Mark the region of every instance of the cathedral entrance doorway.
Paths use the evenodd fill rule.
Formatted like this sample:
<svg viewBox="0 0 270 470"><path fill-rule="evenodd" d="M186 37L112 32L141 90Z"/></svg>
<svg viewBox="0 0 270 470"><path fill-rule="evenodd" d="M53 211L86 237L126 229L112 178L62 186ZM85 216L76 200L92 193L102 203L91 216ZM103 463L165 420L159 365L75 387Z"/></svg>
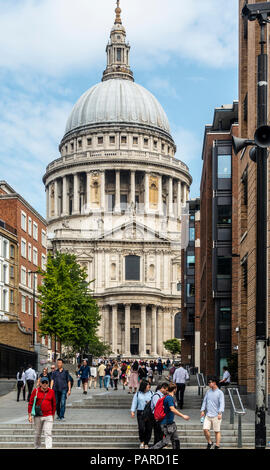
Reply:
<svg viewBox="0 0 270 470"><path fill-rule="evenodd" d="M138 355L139 353L139 328L131 328L130 341L130 349L131 355Z"/></svg>

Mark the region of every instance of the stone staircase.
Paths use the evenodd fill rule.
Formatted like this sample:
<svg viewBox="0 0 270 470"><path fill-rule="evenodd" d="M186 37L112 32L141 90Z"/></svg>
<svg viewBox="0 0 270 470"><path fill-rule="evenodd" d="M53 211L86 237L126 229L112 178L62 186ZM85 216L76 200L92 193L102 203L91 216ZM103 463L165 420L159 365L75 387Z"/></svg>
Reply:
<svg viewBox="0 0 270 470"><path fill-rule="evenodd" d="M53 430L53 448L62 448L73 449L77 448L86 449L135 449L139 447L137 424L75 424L55 423ZM34 436L34 426L29 424L0 424L0 449L11 449L33 448ZM187 449L191 448L195 449L206 448L206 443L203 434L201 424L195 425L178 424L178 431L180 438L180 444L182 449ZM237 438L238 434L237 427L229 424L223 423L222 428L222 449L237 448ZM254 424L242 424L243 448L254 448ZM269 442L270 434L268 429L267 443ZM44 438L42 441L44 446Z"/></svg>
<svg viewBox="0 0 270 470"><path fill-rule="evenodd" d="M129 395L128 393L119 395L117 391L113 392L113 391L103 395L92 395L91 398L84 398L77 401L73 401L72 405L68 405L66 406L75 409L130 409L134 395ZM202 402L202 397L198 395L193 395L185 394L184 399L184 409L187 410L195 409L199 410L201 406ZM231 405L229 396L225 394L225 405L226 409L229 409ZM245 407L245 399L243 399L243 404Z"/></svg>

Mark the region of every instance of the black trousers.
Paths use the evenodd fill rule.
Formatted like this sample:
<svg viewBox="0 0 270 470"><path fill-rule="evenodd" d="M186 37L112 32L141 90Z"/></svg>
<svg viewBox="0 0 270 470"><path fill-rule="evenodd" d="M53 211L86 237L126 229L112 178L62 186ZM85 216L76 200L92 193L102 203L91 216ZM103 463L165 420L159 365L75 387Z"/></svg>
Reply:
<svg viewBox="0 0 270 470"><path fill-rule="evenodd" d="M184 395L185 388L185 384L179 383L177 383L177 390L176 397L178 406L181 408L183 407Z"/></svg>
<svg viewBox="0 0 270 470"><path fill-rule="evenodd" d="M27 400L29 403L30 398L34 385L34 380L27 380L28 392L28 396Z"/></svg>
<svg viewBox="0 0 270 470"><path fill-rule="evenodd" d="M19 401L19 396L20 398L21 389L23 392L23 400L25 400L25 391L24 382L22 381L18 381L17 384L17 401Z"/></svg>
<svg viewBox="0 0 270 470"><path fill-rule="evenodd" d="M149 420L145 421L143 417L143 411L137 411L137 417L138 425L139 437L141 444L143 441L145 445L148 445L151 439L153 424L152 426L152 421Z"/></svg>
<svg viewBox="0 0 270 470"><path fill-rule="evenodd" d="M164 432L162 431L160 422L157 421L153 418L152 424L154 432L154 446L157 442L162 441Z"/></svg>

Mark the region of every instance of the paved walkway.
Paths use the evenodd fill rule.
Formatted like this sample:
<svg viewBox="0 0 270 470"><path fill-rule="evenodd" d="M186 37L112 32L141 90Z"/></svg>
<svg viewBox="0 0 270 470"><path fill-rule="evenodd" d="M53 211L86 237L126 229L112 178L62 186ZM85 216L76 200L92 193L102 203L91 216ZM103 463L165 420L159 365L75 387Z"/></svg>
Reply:
<svg viewBox="0 0 270 470"><path fill-rule="evenodd" d="M87 395L83 395L82 389L76 389L76 382L74 382L71 395L67 401L67 405L69 405L77 401L88 399L92 396L101 394L110 395L112 400L112 409L73 409L67 406L65 415L66 420L66 424L126 424L131 424L135 421L131 418L129 409L113 409L113 396L127 396L127 389L123 392L122 387L117 391L108 391L99 388L89 390ZM21 400L17 403L16 398L16 392L15 390L0 398L0 423L5 424L23 424L28 422L27 415L27 402ZM182 412L189 415L191 419L187 422L177 417L176 419L179 424L193 425L200 423L200 411L198 407L198 410L194 409L184 409ZM243 423L255 424L255 412L248 409L246 414L243 418ZM198 388L194 386L187 386L185 396L190 395L197 396ZM222 421L229 422L230 418L230 410L226 408ZM267 426L270 426L270 416L266 415ZM151 389L155 390L155 386ZM237 417L235 422L237 423Z"/></svg>

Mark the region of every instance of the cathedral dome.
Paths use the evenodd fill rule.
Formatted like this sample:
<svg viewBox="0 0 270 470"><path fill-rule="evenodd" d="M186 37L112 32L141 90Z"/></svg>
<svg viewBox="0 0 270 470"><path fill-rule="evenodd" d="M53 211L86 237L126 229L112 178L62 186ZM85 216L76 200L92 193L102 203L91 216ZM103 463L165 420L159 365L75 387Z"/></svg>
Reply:
<svg viewBox="0 0 270 470"><path fill-rule="evenodd" d="M170 134L170 128L168 119L162 107L156 98L146 89L130 80L114 78L102 82L92 87L82 95L75 105L68 119L65 132L68 133L78 128L88 127L88 125L110 123L116 124L119 123L142 125L156 128Z"/></svg>

